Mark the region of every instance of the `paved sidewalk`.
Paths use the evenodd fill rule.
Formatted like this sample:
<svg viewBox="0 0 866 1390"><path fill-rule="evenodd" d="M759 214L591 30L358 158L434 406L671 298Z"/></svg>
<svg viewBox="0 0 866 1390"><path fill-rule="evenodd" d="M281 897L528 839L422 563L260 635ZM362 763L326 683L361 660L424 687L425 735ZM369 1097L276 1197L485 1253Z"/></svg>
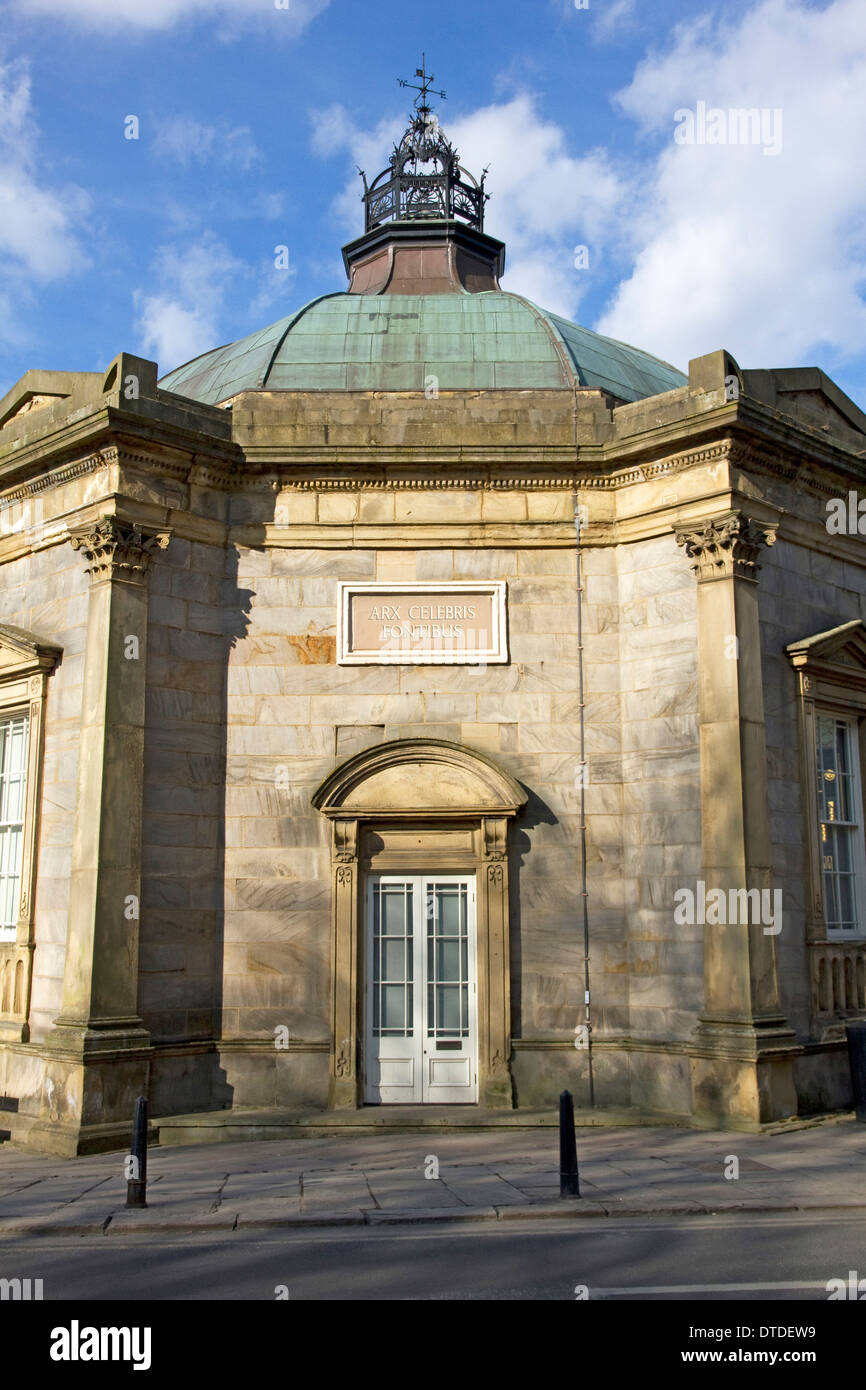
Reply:
<svg viewBox="0 0 866 1390"><path fill-rule="evenodd" d="M364 1135L150 1149L148 1161L148 1209L126 1210L122 1154L109 1154L69 1160L37 1156L0 1144L0 1235L123 1234L152 1231L197 1233L287 1227L411 1222L810 1211L866 1210L866 1126L851 1119L833 1120L788 1132L760 1135L639 1127L578 1130L581 1198L559 1198L558 1131Z"/></svg>

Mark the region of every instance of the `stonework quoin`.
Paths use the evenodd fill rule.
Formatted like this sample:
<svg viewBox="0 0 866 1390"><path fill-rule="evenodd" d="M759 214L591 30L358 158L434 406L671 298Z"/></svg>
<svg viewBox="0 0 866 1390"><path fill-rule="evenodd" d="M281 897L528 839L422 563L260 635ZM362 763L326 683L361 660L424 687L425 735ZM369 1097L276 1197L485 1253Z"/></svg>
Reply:
<svg viewBox="0 0 866 1390"><path fill-rule="evenodd" d="M140 583L145 581L154 552L166 548L170 539L170 531L151 530L138 523L126 523L113 516L103 516L94 524L70 531L70 543L75 551L82 551L87 562L86 569L93 583L108 579L118 579Z"/></svg>
<svg viewBox="0 0 866 1390"><path fill-rule="evenodd" d="M684 547L699 583L731 577L756 580L760 566L757 559L762 547L774 544L777 530L770 524L756 521L738 512L732 512L723 516L703 521L691 528L676 529L677 544Z"/></svg>

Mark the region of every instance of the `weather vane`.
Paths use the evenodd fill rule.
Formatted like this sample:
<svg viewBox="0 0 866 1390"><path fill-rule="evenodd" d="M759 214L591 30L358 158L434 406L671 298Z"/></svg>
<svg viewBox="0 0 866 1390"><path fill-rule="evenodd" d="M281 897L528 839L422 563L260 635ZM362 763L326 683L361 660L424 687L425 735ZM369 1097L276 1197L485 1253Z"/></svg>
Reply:
<svg viewBox="0 0 866 1390"><path fill-rule="evenodd" d="M429 111L426 99L429 93L447 100L446 91L431 89L430 84L435 78L434 74L426 75L426 55L422 52L422 67L415 70L415 76L422 79L422 85L413 84L407 80L398 78L398 83L401 87L416 90L422 100L419 106L419 97L415 98L414 104L419 111Z"/></svg>

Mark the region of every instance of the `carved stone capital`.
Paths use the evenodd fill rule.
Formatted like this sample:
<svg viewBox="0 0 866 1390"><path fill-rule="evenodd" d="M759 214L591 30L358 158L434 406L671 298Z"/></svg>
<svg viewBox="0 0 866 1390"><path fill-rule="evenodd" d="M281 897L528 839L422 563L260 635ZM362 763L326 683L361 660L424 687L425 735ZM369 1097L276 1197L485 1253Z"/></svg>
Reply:
<svg viewBox="0 0 866 1390"><path fill-rule="evenodd" d="M772 524L756 521L738 512L731 512L675 531L677 544L683 546L699 583L718 579L741 578L756 581L760 567L757 558L763 546L774 544L777 531Z"/></svg>
<svg viewBox="0 0 866 1390"><path fill-rule="evenodd" d="M123 522L113 516L106 516L87 526L70 530L70 541L74 549L82 551L87 562L86 569L93 582L108 579L122 579L128 582L144 583L155 551L168 547L171 531L159 531L134 523Z"/></svg>

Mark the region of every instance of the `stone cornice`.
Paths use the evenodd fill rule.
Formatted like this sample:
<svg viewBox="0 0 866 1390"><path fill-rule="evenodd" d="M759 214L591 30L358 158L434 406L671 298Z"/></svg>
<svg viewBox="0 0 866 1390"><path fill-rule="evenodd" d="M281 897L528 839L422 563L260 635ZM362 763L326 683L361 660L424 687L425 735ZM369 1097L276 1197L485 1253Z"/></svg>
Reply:
<svg viewBox="0 0 866 1390"><path fill-rule="evenodd" d="M612 492L683 473L693 468L726 463L736 470L767 473L824 498L837 495L840 483L816 471L814 459L774 449L759 441L725 437L687 450L617 467L613 447L607 446L601 459L597 450L579 446L576 465L573 448L536 454L523 448L478 449L436 450L423 460L415 450L410 465L404 450L392 450L384 459L381 450L315 451L304 450L303 460L274 459L273 453L258 460L251 451L245 461L221 461L205 452L192 455L133 449L124 443L110 444L64 463L8 490L0 498L0 512L8 506L110 466L197 486L228 491L433 491L475 489L498 491L582 490Z"/></svg>

